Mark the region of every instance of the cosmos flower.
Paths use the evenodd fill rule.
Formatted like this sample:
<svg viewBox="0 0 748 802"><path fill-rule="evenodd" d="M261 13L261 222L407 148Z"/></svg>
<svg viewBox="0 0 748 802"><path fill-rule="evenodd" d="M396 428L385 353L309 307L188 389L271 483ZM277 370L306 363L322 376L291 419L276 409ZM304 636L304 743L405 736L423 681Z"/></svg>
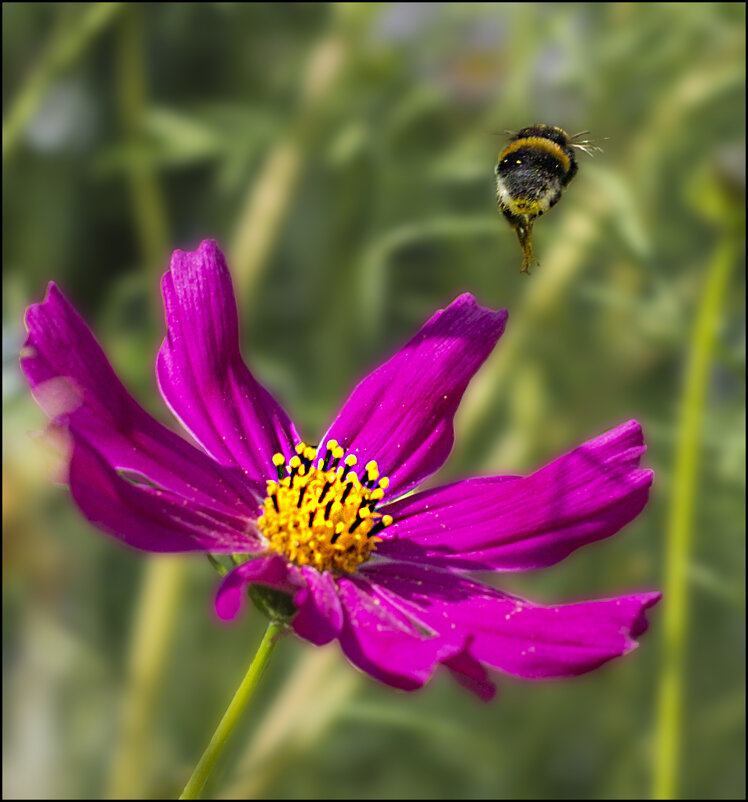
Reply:
<svg viewBox="0 0 748 802"><path fill-rule="evenodd" d="M206 240L195 253L175 252L162 282L167 332L155 366L163 399L199 448L156 421L126 392L85 323L52 282L44 302L29 307L22 367L36 398L52 420L70 434L68 481L73 498L89 522L133 547L154 552L198 551L239 556L244 560L223 578L216 600L217 615L226 620L236 616L252 583L290 594L296 611L289 624L299 636L319 645L337 638L345 655L358 668L389 685L410 691L423 685L440 664L481 698L490 699L495 689L487 667L530 679L578 675L630 651L647 625L644 613L661 595L653 592L554 606L541 606L476 581L473 573L528 570L553 565L579 547L614 534L643 510L653 474L638 467L644 448L640 425L632 420L584 444L530 475L473 478L421 492L409 492L444 464L453 444L453 417L467 385L503 333L507 314L480 307L471 295L463 294L427 322L416 336L356 387L316 449L302 442L287 414L251 374L240 356L237 311L228 270L217 244Z"/></svg>

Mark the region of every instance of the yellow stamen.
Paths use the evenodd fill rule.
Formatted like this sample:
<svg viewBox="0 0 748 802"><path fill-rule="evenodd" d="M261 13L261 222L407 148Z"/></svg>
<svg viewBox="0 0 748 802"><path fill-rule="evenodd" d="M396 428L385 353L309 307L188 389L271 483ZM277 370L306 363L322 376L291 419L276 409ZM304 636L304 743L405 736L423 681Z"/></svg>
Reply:
<svg viewBox="0 0 748 802"><path fill-rule="evenodd" d="M317 450L301 442L295 447L296 453L287 463L283 455L275 454L272 460L279 473L278 480L267 482L267 495L258 524L270 548L299 565L310 565L320 571L353 572L357 566L369 559L381 538L376 536L394 519L375 510L389 483L386 477L379 478L378 466L374 460L367 462L365 475L361 480L352 469L359 460L351 453L339 464L345 453L335 440L326 442L324 456L316 465ZM378 478L378 487L373 487Z"/></svg>

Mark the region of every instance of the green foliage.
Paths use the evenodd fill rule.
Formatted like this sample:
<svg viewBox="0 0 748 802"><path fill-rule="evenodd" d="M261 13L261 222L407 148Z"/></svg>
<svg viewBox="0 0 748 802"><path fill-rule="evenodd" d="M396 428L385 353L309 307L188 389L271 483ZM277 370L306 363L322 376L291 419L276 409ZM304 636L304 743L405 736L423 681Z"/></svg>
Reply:
<svg viewBox="0 0 748 802"><path fill-rule="evenodd" d="M153 381L153 359L163 332L157 283L173 248L189 249L210 235L226 248L239 292L245 354L255 373L287 407L307 441L314 442L354 383L455 295L469 289L485 305L509 308L508 331L469 391L458 416L455 450L438 480L471 473L522 473L630 416L642 421L656 478L649 507L627 531L539 574L507 575L501 587L540 600L569 600L662 586L686 366L708 267L726 251L736 260L719 316L700 431L687 591L689 599L678 789L684 798L725 798L745 796L745 35L745 5L736 3L642 4L124 4L103 14L104 4L3 4L4 163L3 168L3 432L5 795L23 797L173 796L182 788L264 629L265 619L250 608L237 627L219 627L210 608L218 576L205 560L184 558L160 658L151 664L149 704L137 698L137 613L147 556L132 553L86 525L55 477L55 449L28 435L45 425L16 369L24 309L53 278L85 315L126 384L150 412L169 422ZM206 792L267 797L642 798L651 793L665 597L638 652L588 677L566 683L532 684L501 678L500 698L490 707L476 702L444 675L419 694L402 695L356 675L333 646L331 659L290 637L279 644L257 700ZM534 246L541 265L526 277L515 236L494 208L493 165L507 130L538 122L591 132L605 152L587 157L560 204L535 227ZM113 779L131 701L143 727L137 769Z"/></svg>

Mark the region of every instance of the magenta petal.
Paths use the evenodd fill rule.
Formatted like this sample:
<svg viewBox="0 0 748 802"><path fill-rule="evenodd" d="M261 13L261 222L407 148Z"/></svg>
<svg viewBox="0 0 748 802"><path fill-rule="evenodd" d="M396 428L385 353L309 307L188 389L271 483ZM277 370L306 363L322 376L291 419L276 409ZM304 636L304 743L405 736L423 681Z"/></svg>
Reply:
<svg viewBox="0 0 748 802"><path fill-rule="evenodd" d="M404 563L383 563L366 567L365 575L387 595L405 605L411 614L439 633L462 631L470 637L468 650L471 656L489 666L526 678L543 678L577 675L594 669L611 659L625 654L637 646L635 638L646 630L647 624L644 612L659 600L660 593L644 593L609 599L546 607L506 595L453 573Z"/></svg>
<svg viewBox="0 0 748 802"><path fill-rule="evenodd" d="M381 474L390 478L389 494L398 496L440 468L450 451L453 443L453 416L471 378L490 353L504 329L507 313L503 310L497 312L478 306L471 294L463 294L445 309L436 313L407 345L357 386L322 441L335 438L348 452L356 455L360 466L376 459Z"/></svg>
<svg viewBox="0 0 748 802"><path fill-rule="evenodd" d="M484 702L492 701L496 693L496 686L489 678L488 674L483 666L466 652L464 652L446 661L445 665L450 671L455 680L465 688L473 693Z"/></svg>
<svg viewBox="0 0 748 802"><path fill-rule="evenodd" d="M413 690L422 686L430 677L438 664L447 661L463 650L464 639L455 640L453 636L443 638L432 635L417 627L385 598L380 595L375 587L360 577L338 579L339 592L345 615L345 623L340 638L342 648L349 660L360 669L382 682L404 690Z"/></svg>
<svg viewBox="0 0 748 802"><path fill-rule="evenodd" d="M50 282L46 299L28 309L26 316L28 336L21 355L21 365L36 399L50 418L57 424L68 426L83 437L115 468L137 472L163 487L206 504L221 505L230 510L243 509L256 510L257 504L248 484L238 471L222 467L147 414L124 389L87 326L55 285Z"/></svg>
<svg viewBox="0 0 748 802"><path fill-rule="evenodd" d="M378 546L378 554L397 560L427 561L432 564L468 570L515 570L542 567L557 562L582 545L610 536L638 515L647 500L653 472L637 468L644 448L640 424L630 421L579 447L526 478L491 478L471 479L412 496L387 506L384 511L392 515L396 522L385 531L390 538Z"/></svg>
<svg viewBox="0 0 748 802"><path fill-rule="evenodd" d="M322 573L308 566L302 566L300 571L310 592L305 604L299 609L292 622L293 629L298 635L317 645L328 643L339 635L343 624L343 614L334 578L326 571Z"/></svg>
<svg viewBox="0 0 748 802"><path fill-rule="evenodd" d="M291 456L297 436L287 415L264 388L251 375L240 355L237 311L229 273L223 255L214 241L204 241L196 252L174 251L170 268L162 280L167 332L157 362L157 375L163 397L186 428L214 459L226 465L237 465L251 476L269 478L276 475L271 456L278 451Z"/></svg>
<svg viewBox="0 0 748 802"><path fill-rule="evenodd" d="M239 565L227 574L223 579L217 593L215 607L218 616L224 620L233 620L243 607L247 597L246 588L252 584L261 584L294 595L303 590L302 598L307 594L296 567L288 564L283 558L275 554L255 558Z"/></svg>
<svg viewBox="0 0 748 802"><path fill-rule="evenodd" d="M595 669L609 660L626 654L638 645L634 639L648 628L644 612L661 598L661 593L644 593L622 597L549 607L538 606L525 601L478 599L465 611L471 621L480 619L480 624L471 626L481 629L470 652L479 660L509 673L528 678L540 678L574 676Z"/></svg>
<svg viewBox="0 0 748 802"><path fill-rule="evenodd" d="M194 501L187 504L184 499L170 492L143 484L133 484L117 474L99 454L81 438L73 435L72 454L69 467L69 481L72 496L87 519L98 527L133 547L154 552L209 551L219 553L254 552L261 548L258 531L249 519L229 515Z"/></svg>

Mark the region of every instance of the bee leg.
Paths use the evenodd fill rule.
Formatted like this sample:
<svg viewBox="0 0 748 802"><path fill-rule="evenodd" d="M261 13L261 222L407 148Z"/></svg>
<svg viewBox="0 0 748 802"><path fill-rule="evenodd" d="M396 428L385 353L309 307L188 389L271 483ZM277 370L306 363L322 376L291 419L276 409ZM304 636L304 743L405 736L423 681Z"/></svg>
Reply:
<svg viewBox="0 0 748 802"><path fill-rule="evenodd" d="M523 253L523 259L521 271L530 275L530 264L539 264L538 260L534 257L531 240L533 221L526 216L515 227Z"/></svg>

